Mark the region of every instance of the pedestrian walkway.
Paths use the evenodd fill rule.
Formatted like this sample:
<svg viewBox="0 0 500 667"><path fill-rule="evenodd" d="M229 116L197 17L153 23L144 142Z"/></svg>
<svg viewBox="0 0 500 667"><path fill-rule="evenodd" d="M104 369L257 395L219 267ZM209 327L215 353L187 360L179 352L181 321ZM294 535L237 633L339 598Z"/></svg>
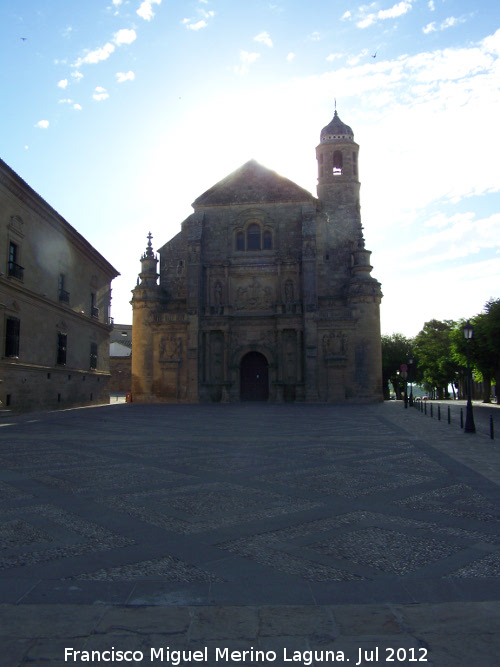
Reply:
<svg viewBox="0 0 500 667"><path fill-rule="evenodd" d="M372 406L282 405L253 404L188 406L124 404L2 419L0 432L0 665L89 664L89 650L104 661L122 651L137 651L130 664L193 664L194 654L177 657L176 650L199 651L204 664L317 664L349 659L351 664L497 665L500 652L500 555L498 527L500 453L498 441L457 431L393 402Z"/></svg>

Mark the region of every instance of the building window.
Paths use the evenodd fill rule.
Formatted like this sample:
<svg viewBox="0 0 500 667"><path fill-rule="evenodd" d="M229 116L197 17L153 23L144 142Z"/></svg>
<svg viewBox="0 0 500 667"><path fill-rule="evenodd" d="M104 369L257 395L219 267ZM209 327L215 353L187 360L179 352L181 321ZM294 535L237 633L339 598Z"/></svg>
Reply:
<svg viewBox="0 0 500 667"><path fill-rule="evenodd" d="M236 235L236 250L239 251L244 251L245 249L245 240L244 233L239 231Z"/></svg>
<svg viewBox="0 0 500 667"><path fill-rule="evenodd" d="M343 164L343 157L341 152L339 151L335 151L333 155L333 175L340 175L342 174Z"/></svg>
<svg viewBox="0 0 500 667"><path fill-rule="evenodd" d="M67 351L67 334L58 333L57 357L57 364L62 365L66 365Z"/></svg>
<svg viewBox="0 0 500 667"><path fill-rule="evenodd" d="M19 253L17 244L10 242L9 244L8 267L8 275L16 278L23 281L24 273L24 268L18 264L18 259Z"/></svg>
<svg viewBox="0 0 500 667"><path fill-rule="evenodd" d="M259 225L255 223L253 223L248 226L247 233L247 250L252 251L257 250L261 250L261 229Z"/></svg>
<svg viewBox="0 0 500 667"><path fill-rule="evenodd" d="M263 235L263 248L264 250L268 250L272 249L272 236L271 232L266 230Z"/></svg>
<svg viewBox="0 0 500 667"><path fill-rule="evenodd" d="M97 343L93 342L90 345L90 369L94 371L97 367L97 362L98 348Z"/></svg>
<svg viewBox="0 0 500 667"><path fill-rule="evenodd" d="M61 273L59 276L58 289L59 301L66 302L64 303L69 303L69 294L65 289L65 275Z"/></svg>
<svg viewBox="0 0 500 667"><path fill-rule="evenodd" d="M20 321L18 318L8 317L6 319L6 327L5 350L5 357L18 358L19 356L20 328Z"/></svg>
<svg viewBox="0 0 500 667"><path fill-rule="evenodd" d="M99 316L99 308L96 307L96 297L95 293L91 293L91 317L98 318Z"/></svg>

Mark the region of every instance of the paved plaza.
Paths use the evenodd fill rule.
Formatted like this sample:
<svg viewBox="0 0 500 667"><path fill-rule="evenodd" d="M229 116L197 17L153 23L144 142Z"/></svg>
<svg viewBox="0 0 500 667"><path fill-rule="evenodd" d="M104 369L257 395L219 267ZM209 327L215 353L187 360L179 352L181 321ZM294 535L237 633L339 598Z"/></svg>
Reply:
<svg viewBox="0 0 500 667"><path fill-rule="evenodd" d="M3 415L0 421L0 666L83 664L112 661L139 664L215 664L317 665L327 663L450 666L455 665L494 666L500 662L500 549L499 545L500 439L490 440L486 431L474 435L393 402L370 406L233 404L227 405L150 405L122 404L15 417Z"/></svg>

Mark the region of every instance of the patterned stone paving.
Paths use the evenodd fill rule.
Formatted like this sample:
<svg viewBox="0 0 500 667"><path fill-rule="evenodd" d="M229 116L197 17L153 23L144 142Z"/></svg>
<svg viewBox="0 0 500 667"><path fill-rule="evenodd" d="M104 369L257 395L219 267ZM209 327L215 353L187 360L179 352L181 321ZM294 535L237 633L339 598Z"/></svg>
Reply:
<svg viewBox="0 0 500 667"><path fill-rule="evenodd" d="M0 537L5 535L8 541L0 553L0 570L26 567L28 565L38 564L75 556L123 547L132 544L133 540L106 529L101 526L62 509L49 505L33 505L1 512ZM41 521L46 527L43 532L37 526ZM12 529L19 528L19 533L13 533ZM14 547L18 553L11 553Z"/></svg>
<svg viewBox="0 0 500 667"><path fill-rule="evenodd" d="M186 563L174 558L167 556L166 557L158 559L126 564L126 565L99 570L91 573L85 573L70 578L70 580L86 581L132 581L151 577L157 580L183 582L188 582L207 581L218 582L222 580L217 577Z"/></svg>
<svg viewBox="0 0 500 667"><path fill-rule="evenodd" d="M184 534L197 533L224 526L232 525L252 520L272 517L318 507L321 504L237 485L217 482L208 484L188 486L171 490L167 489L97 498L101 502L111 508L123 512L158 527Z"/></svg>
<svg viewBox="0 0 500 667"><path fill-rule="evenodd" d="M81 595L92 595L91 585L107 584L106 594L122 583L156 584L155 596L164 585L169 595L182 595L187 584L197 599L210 594L239 603L242 589L269 602L281 597L300 603L325 594L358 600L359 586L381 584L370 593L387 600L413 586L409 602L417 596L463 596L468 581L496 583L500 570L498 487L437 450L430 439L417 438L385 419L383 411L372 408L337 408L323 406L123 406L48 415L33 423L21 420L0 429L0 592L15 589L36 597L37 586L29 593L28 582L76 582ZM416 581L434 584L415 588Z"/></svg>

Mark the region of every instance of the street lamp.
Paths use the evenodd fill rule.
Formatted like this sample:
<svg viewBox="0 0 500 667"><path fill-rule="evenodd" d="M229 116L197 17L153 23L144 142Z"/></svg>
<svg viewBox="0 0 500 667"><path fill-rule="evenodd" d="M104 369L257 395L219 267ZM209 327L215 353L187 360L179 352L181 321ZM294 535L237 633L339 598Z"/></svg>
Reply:
<svg viewBox="0 0 500 667"><path fill-rule="evenodd" d="M401 368L405 370L401 370L401 377L403 378L404 382L404 408L407 409L408 407L408 403L407 382L407 378L408 374L406 365L403 365Z"/></svg>
<svg viewBox="0 0 500 667"><path fill-rule="evenodd" d="M409 367L410 390L409 405L412 407L414 404L413 394L412 390L413 376L413 365L414 361L413 358L410 358L408 363Z"/></svg>
<svg viewBox="0 0 500 667"><path fill-rule="evenodd" d="M471 325L469 319L463 328L465 338L467 342L467 398L466 419L464 432L469 433L475 433L476 431L473 415L473 411L471 398L472 382L470 364L470 341L473 336L473 326Z"/></svg>

